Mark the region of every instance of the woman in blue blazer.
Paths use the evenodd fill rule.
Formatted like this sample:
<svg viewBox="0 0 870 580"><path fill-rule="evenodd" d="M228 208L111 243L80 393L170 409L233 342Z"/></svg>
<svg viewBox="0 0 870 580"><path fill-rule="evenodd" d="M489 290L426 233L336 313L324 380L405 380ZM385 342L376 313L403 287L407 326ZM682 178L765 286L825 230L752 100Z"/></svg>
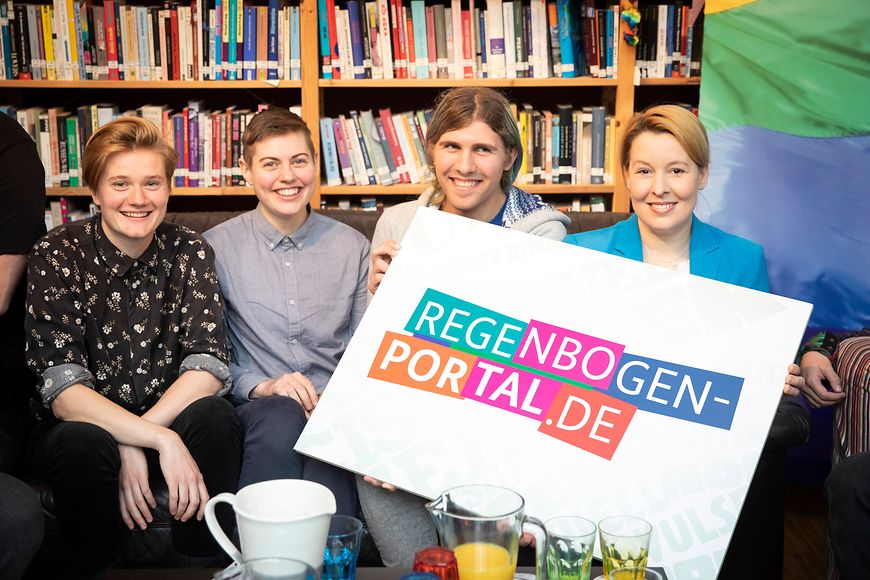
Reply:
<svg viewBox="0 0 870 580"><path fill-rule="evenodd" d="M761 246L702 222L693 215L699 191L706 187L709 165L709 145L705 129L696 116L682 107L671 105L658 105L634 116L628 124L620 147L623 173L635 214L628 219L611 227L567 236L564 242L595 250L765 292L770 291L763 250ZM797 365L791 365L784 387L784 394L797 395L802 382Z"/></svg>

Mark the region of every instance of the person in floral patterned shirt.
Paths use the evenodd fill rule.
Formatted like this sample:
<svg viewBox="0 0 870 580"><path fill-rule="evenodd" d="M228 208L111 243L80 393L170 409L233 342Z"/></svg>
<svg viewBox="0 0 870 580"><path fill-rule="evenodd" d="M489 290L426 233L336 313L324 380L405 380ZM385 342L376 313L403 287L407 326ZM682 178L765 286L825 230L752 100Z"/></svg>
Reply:
<svg viewBox="0 0 870 580"><path fill-rule="evenodd" d="M90 138L83 155L83 174L101 214L85 221L62 226L36 243L29 257L26 328L28 366L39 376L39 393L47 413L32 435L30 461L35 472L51 481L58 520L70 547L71 565L76 573L98 574L120 558L121 526L147 528L156 504L148 477L162 475L168 488L174 547L185 556L210 556L220 553L203 520L205 504L212 494L236 490L241 460L241 430L231 404L220 396L229 389L224 316L212 249L200 236L185 228L164 222L177 155L153 124L138 118L125 116L102 127Z"/></svg>

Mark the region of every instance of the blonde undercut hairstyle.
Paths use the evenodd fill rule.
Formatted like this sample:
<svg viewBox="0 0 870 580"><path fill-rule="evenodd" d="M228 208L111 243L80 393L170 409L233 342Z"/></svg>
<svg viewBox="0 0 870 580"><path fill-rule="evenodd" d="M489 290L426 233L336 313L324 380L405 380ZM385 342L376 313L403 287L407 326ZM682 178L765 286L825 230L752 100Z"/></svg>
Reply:
<svg viewBox="0 0 870 580"><path fill-rule="evenodd" d="M464 128L475 121L484 122L500 137L507 151L516 150L517 156L511 168L503 172L500 182L501 190L506 193L510 188L522 166L523 150L518 126L511 110L510 104L500 92L487 87L459 87L446 91L440 95L431 120L428 125L425 147L428 165L433 178L434 193L430 200L430 204L440 206L446 198L438 183L434 168L433 148L444 133Z"/></svg>
<svg viewBox="0 0 870 580"><path fill-rule="evenodd" d="M82 177L93 193L94 193L108 161L115 154L140 150L148 150L156 152L163 159L164 173L170 188L172 183L172 177L180 155L164 140L161 130L151 122L138 117L127 116L116 119L100 127L88 140L82 156Z"/></svg>
<svg viewBox="0 0 870 580"><path fill-rule="evenodd" d="M675 138L690 158L700 169L709 166L710 153L708 137L705 128L696 115L681 106L675 105L656 105L634 115L627 124L620 149L622 169L627 170L630 164L631 147L635 139L641 134L646 132L670 134Z"/></svg>

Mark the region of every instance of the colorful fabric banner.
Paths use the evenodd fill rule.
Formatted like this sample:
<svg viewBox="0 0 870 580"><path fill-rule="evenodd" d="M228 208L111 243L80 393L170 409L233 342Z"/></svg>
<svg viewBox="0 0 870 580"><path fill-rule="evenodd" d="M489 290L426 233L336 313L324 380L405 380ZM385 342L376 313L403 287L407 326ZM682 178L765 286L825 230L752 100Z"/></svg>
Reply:
<svg viewBox="0 0 870 580"><path fill-rule="evenodd" d="M815 303L812 326L830 328L861 328L870 322L870 174L870 37L866 33L870 10L865 4L836 0L827 2L759 0L706 15L700 109L701 117L710 134L712 154L710 180L696 210L701 219L765 245L773 292Z"/></svg>

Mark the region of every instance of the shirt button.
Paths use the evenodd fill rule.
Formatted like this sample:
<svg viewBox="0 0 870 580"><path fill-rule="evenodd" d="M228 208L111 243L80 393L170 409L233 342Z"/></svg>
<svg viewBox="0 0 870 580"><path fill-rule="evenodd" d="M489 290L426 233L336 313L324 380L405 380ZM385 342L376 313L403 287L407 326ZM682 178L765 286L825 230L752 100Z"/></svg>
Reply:
<svg viewBox="0 0 870 580"><path fill-rule="evenodd" d="M274 243L270 243L268 244L270 249L273 248L274 248Z"/></svg>
<svg viewBox="0 0 870 580"><path fill-rule="evenodd" d="M293 343L294 345L298 343L298 340L294 338L290 341L292 345Z"/></svg>
<svg viewBox="0 0 870 580"><path fill-rule="evenodd" d="M290 301L289 299L289 304L291 305L295 305L295 300L291 299Z"/></svg>
<svg viewBox="0 0 870 580"><path fill-rule="evenodd" d="M292 267L292 263L290 261L286 261L288 262L285 262L285 266L290 267Z"/></svg>

